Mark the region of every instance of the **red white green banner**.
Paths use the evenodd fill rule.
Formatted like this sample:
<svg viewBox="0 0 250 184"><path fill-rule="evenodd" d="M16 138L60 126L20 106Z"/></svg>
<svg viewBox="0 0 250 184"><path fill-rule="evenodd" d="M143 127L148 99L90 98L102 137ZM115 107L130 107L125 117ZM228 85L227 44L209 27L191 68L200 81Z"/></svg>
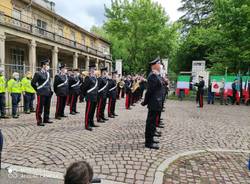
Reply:
<svg viewBox="0 0 250 184"><path fill-rule="evenodd" d="M189 94L190 78L192 77L184 75L180 75L179 77L178 75L177 84L176 94L178 95L180 91L180 90L184 90L185 95L188 95Z"/></svg>

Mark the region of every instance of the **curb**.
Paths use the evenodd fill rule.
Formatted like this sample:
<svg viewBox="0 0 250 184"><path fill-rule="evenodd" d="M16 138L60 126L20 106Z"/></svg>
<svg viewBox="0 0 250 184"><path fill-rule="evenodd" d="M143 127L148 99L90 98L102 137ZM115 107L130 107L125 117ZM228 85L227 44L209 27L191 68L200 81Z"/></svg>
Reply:
<svg viewBox="0 0 250 184"><path fill-rule="evenodd" d="M163 184L164 175L165 171L170 165L172 163L182 157L186 156L193 155L201 153L210 152L223 152L240 153L246 153L250 154L250 150L238 150L220 149L207 149L203 150L189 151L181 153L180 153L169 158L168 158L160 164L156 171L155 176L155 178L153 184Z"/></svg>

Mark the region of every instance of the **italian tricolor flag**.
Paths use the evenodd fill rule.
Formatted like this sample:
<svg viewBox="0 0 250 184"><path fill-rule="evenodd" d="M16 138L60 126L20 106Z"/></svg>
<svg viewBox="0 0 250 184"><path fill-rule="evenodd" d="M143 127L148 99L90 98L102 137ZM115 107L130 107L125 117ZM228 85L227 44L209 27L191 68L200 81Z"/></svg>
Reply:
<svg viewBox="0 0 250 184"><path fill-rule="evenodd" d="M179 95L180 91L180 90L184 90L186 96L187 95L189 94L190 80L191 77L190 76L180 75L179 77L178 75L177 85L176 94Z"/></svg>
<svg viewBox="0 0 250 184"><path fill-rule="evenodd" d="M212 86L212 92L215 92L216 95L219 95L219 91L222 85L222 79L224 79L225 83L225 90L224 95L227 96L232 96L232 83L233 83L235 78L237 77L235 76L211 76L210 79Z"/></svg>

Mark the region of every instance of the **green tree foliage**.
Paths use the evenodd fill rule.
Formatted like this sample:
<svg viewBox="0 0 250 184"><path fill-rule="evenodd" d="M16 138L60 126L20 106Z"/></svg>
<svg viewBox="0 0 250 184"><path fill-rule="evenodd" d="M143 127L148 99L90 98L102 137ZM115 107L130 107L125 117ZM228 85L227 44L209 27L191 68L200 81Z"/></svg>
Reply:
<svg viewBox="0 0 250 184"><path fill-rule="evenodd" d="M210 0L212 1L204 0L193 0L187 1L183 0L183 6L181 10L186 10L186 14L179 20L183 23L184 30L188 30L183 36L175 56L174 59L174 68L176 72L185 70L190 72L192 61L195 60L206 60L209 67L213 73L223 74L227 68L229 73L238 73L239 71L246 73L250 65L250 0ZM194 5L198 2L198 6ZM206 4L210 6L205 7Z"/></svg>
<svg viewBox="0 0 250 184"><path fill-rule="evenodd" d="M112 0L111 8L105 7L107 20L104 25L104 29L108 34L108 38L112 41L113 59L123 59L125 72L129 73L132 72L145 72L148 67L148 62L159 56L163 58L169 58L176 45L176 41L178 37L177 31L177 26L169 24L169 19L164 10L159 4L152 2L152 0L135 0L131 1L125 0Z"/></svg>

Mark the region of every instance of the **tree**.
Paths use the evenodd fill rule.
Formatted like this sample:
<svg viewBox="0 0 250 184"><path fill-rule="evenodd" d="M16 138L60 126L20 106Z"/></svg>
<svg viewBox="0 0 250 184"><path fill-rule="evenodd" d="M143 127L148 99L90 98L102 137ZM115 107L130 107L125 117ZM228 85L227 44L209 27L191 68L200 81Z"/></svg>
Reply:
<svg viewBox="0 0 250 184"><path fill-rule="evenodd" d="M152 2L152 0L136 0L132 1L124 0L112 0L111 8L105 7L107 20L104 25L105 30L113 41L114 59L122 58L124 62L124 67L127 72L145 72L148 66L148 62L159 56L163 58L168 58L175 45L176 40L178 37L176 30L176 26L169 24L169 19L164 10L159 4ZM116 51L121 49L123 52Z"/></svg>

